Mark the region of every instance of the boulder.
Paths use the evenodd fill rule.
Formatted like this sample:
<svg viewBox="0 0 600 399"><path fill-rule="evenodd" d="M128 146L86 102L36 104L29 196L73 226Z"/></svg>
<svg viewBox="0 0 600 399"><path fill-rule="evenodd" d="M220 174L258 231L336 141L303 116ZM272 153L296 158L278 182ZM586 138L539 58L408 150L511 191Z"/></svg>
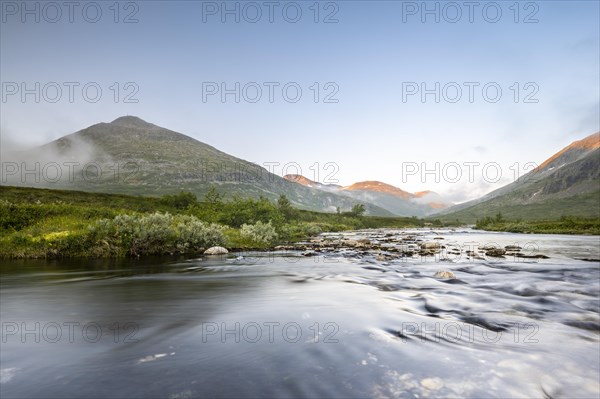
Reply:
<svg viewBox="0 0 600 399"><path fill-rule="evenodd" d="M497 257L502 257L506 252L504 249L500 248L492 248L485 251L486 256Z"/></svg>
<svg viewBox="0 0 600 399"><path fill-rule="evenodd" d="M392 259L392 256L389 256L385 254L380 254L382 253L378 254L377 253L375 260L381 262L385 262Z"/></svg>
<svg viewBox="0 0 600 399"><path fill-rule="evenodd" d="M444 387L444 381L441 379L437 377L433 378L426 378L422 380L420 382L423 387L429 390L439 390Z"/></svg>
<svg viewBox="0 0 600 399"><path fill-rule="evenodd" d="M226 248L219 246L215 246L208 249L203 253L206 255L217 255L228 254L228 250Z"/></svg>
<svg viewBox="0 0 600 399"><path fill-rule="evenodd" d="M425 242L421 244L421 248L427 250L436 250L441 248L441 244L439 242L431 241L429 242Z"/></svg>
<svg viewBox="0 0 600 399"><path fill-rule="evenodd" d="M445 279L455 279L456 277L453 272L445 270L441 271L439 271L435 273L434 277L436 278Z"/></svg>
<svg viewBox="0 0 600 399"><path fill-rule="evenodd" d="M503 248L507 251L520 251L522 248L520 246L516 245L508 245Z"/></svg>
<svg viewBox="0 0 600 399"><path fill-rule="evenodd" d="M521 253L516 253L515 256L522 258L541 259L549 259L549 257L545 255L541 254L530 255Z"/></svg>

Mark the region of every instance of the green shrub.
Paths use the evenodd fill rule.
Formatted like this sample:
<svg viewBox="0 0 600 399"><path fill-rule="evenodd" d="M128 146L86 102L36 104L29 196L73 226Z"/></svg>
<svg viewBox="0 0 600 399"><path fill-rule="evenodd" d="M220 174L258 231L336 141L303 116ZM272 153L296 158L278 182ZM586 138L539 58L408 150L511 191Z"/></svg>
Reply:
<svg viewBox="0 0 600 399"><path fill-rule="evenodd" d="M223 233L224 227L216 224L205 224L196 217L189 215L181 215L175 217L176 227L176 246L179 252L184 252L190 249L194 249L203 248L225 244L225 237Z"/></svg>
<svg viewBox="0 0 600 399"><path fill-rule="evenodd" d="M91 244L87 235L88 234L65 232L61 232L57 233L51 233L47 235L41 240L46 249L46 256L50 257L79 256L86 255L88 252Z"/></svg>
<svg viewBox="0 0 600 399"><path fill-rule="evenodd" d="M283 217L276 205L271 202L267 199L262 197L257 200L251 199L243 199L235 196L231 201L223 204L219 211L219 222L232 227L239 227L245 224L252 223L258 221L265 223L270 222L275 225L279 225L283 222Z"/></svg>
<svg viewBox="0 0 600 399"><path fill-rule="evenodd" d="M179 210L183 210L189 207L197 204L197 197L192 193L187 191L183 191L178 194L174 195L166 195L161 198L161 202L165 205L172 207Z"/></svg>
<svg viewBox="0 0 600 399"><path fill-rule="evenodd" d="M241 237L252 241L260 244L264 244L268 245L274 243L278 236L278 235L275 229L270 220L267 224L260 221L258 221L253 225L244 224L241 226L240 233Z"/></svg>
<svg viewBox="0 0 600 399"><path fill-rule="evenodd" d="M161 213L157 212L149 215L119 215L112 219L102 219L90 227L89 234L92 241L96 243L105 242L118 254L122 252L130 255L153 254L160 254L174 252L185 252L215 245L224 245L225 239L221 226L213 224L207 225L194 216L188 215L172 215L168 213Z"/></svg>
<svg viewBox="0 0 600 399"><path fill-rule="evenodd" d="M4 200L0 200L0 230L20 230L28 226L33 224L49 213L50 209L43 207L38 204L15 204Z"/></svg>
<svg viewBox="0 0 600 399"><path fill-rule="evenodd" d="M321 224L304 222L300 222L296 223L286 224L277 229L279 238L288 241L304 240L307 237L315 236L319 234L324 231Z"/></svg>

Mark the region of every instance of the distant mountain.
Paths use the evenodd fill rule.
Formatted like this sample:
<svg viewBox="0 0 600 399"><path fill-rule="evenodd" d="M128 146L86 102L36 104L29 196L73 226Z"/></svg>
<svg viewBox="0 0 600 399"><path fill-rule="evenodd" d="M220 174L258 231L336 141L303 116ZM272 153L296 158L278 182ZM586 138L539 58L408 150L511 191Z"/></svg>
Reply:
<svg viewBox="0 0 600 399"><path fill-rule="evenodd" d="M305 209L334 212L338 206L343 210L349 210L358 201L339 194L300 185L268 172L265 168L225 153L211 146L183 134L154 125L134 116L125 116L108 123L99 123L34 149L3 156L3 160L14 161L20 170L4 173L2 184L37 187L73 189L98 192L149 195L161 195L175 193L185 190L193 192L201 199L212 185L225 194L252 197L264 196L274 200L281 194L285 194L293 204ZM393 214L380 207L366 203L367 214L389 216ZM35 171L27 174L26 169Z"/></svg>
<svg viewBox="0 0 600 399"><path fill-rule="evenodd" d="M349 186L344 187L336 185L318 183L299 175L286 175L284 178L302 185L330 192L336 192L356 199L362 202L366 202L371 203L388 210L396 215L403 216L424 216L452 205L438 194L431 191L426 191L415 193L409 193L397 187L378 181L366 181L355 183Z"/></svg>
<svg viewBox="0 0 600 399"><path fill-rule="evenodd" d="M456 219L472 223L478 218L485 216L493 216L500 211L506 218L539 219L552 219L565 215L587 217L600 217L600 132L572 143L542 163L535 169L514 182L492 192L478 199L451 207L435 215L445 220Z"/></svg>
<svg viewBox="0 0 600 399"><path fill-rule="evenodd" d="M290 182L294 182L302 185L306 187L314 188L326 191L335 192L339 191L341 186L333 184L324 184L310 180L302 175L294 174L289 174L282 177Z"/></svg>
<svg viewBox="0 0 600 399"><path fill-rule="evenodd" d="M376 181L362 181L343 188L341 189L354 192L371 192L378 193L387 194L407 200L411 199L414 195L411 194L394 186L382 182Z"/></svg>

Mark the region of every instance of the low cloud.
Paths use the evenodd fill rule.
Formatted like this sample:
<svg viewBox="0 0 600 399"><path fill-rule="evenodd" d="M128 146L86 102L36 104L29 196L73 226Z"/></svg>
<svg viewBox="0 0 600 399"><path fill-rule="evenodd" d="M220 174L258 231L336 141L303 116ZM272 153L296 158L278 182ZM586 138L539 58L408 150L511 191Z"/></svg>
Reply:
<svg viewBox="0 0 600 399"><path fill-rule="evenodd" d="M100 151L92 144L85 140L73 135L68 136L44 145L32 148L26 144L15 140L2 134L2 147L0 152L1 166L1 184L9 184L31 186L48 186L48 182L55 184L74 182L86 166L86 173L103 173L105 165L109 164L113 161L107 155Z"/></svg>

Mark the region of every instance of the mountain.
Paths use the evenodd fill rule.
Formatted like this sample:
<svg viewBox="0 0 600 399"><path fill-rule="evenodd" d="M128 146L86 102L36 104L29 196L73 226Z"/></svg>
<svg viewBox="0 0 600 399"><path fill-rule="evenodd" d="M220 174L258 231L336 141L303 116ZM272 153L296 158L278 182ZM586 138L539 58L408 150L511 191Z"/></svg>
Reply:
<svg viewBox="0 0 600 399"><path fill-rule="evenodd" d="M553 219L561 216L600 217L600 131L570 144L542 163L536 168L516 181L500 188L478 199L449 208L435 215L444 220L458 220L472 222L484 216L493 216L500 211L505 218L514 219L519 218L532 220Z"/></svg>
<svg viewBox="0 0 600 399"><path fill-rule="evenodd" d="M403 216L424 216L451 205L438 194L431 191L426 191L415 193L410 193L392 185L377 181L368 181L358 182L346 187L335 185L318 183L299 175L287 175L283 177L286 179L308 187L312 187L330 192L337 192L343 195L354 198L359 201L371 203L388 210L396 215Z"/></svg>
<svg viewBox="0 0 600 399"><path fill-rule="evenodd" d="M413 197L413 195L396 187L382 182L376 181L362 181L343 188L341 189L354 192L371 192L376 193L387 194L407 200Z"/></svg>
<svg viewBox="0 0 600 399"><path fill-rule="evenodd" d="M201 199L212 185L225 194L256 198L262 196L273 199L284 193L294 205L305 209L334 212L338 206L343 210L349 210L358 201L339 194L300 185L270 173L263 167L230 155L186 135L152 124L133 116L125 116L108 123L99 123L31 150L3 155L3 161L15 161L10 165L16 165L17 170L3 170L3 184L25 186L73 189L98 192L145 195L160 195L177 193L183 190L194 192ZM367 215L393 216L390 212L380 207L366 203Z"/></svg>
<svg viewBox="0 0 600 399"><path fill-rule="evenodd" d="M294 174L289 174L282 177L290 182L294 182L302 185L306 187L314 188L326 191L333 192L339 191L341 186L333 184L324 184L311 180L307 178L302 175Z"/></svg>

